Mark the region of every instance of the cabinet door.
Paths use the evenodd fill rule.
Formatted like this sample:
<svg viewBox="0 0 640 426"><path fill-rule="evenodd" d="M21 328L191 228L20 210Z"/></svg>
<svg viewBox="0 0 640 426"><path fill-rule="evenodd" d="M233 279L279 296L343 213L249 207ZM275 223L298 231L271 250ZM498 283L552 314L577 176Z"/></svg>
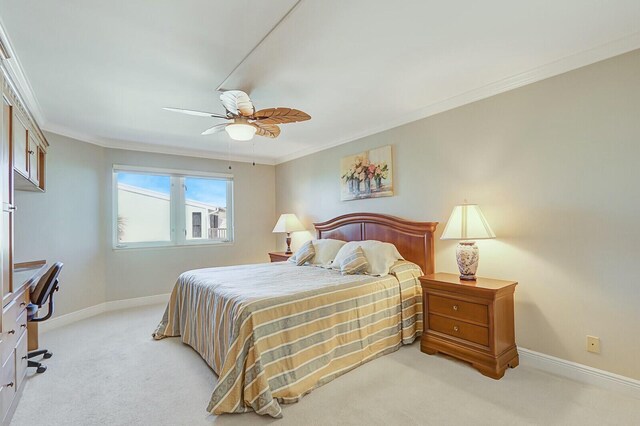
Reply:
<svg viewBox="0 0 640 426"><path fill-rule="evenodd" d="M39 146L37 151L38 155L38 185L44 192L46 181L45 177L46 171L46 152L42 148L42 146Z"/></svg>
<svg viewBox="0 0 640 426"><path fill-rule="evenodd" d="M10 126L12 114L11 107L3 97L2 120L0 120L0 156L2 175L0 178L1 187L0 192L2 199L2 210L0 213L0 285L2 289L2 294L0 300L12 292L12 253L13 209L13 194L11 186L12 184L13 172L11 168L11 149Z"/></svg>
<svg viewBox="0 0 640 426"><path fill-rule="evenodd" d="M12 164L11 159L11 137L10 132L12 108L5 98L1 96L2 102L2 116L0 120L0 142L1 146L0 153L0 158L1 170L3 171L0 176L0 198L2 202L3 210L7 210L8 205L12 203L13 199L11 188L13 174L11 168Z"/></svg>
<svg viewBox="0 0 640 426"><path fill-rule="evenodd" d="M16 170L26 177L29 178L28 169L28 133L26 127L14 110L12 125L13 133L13 149L14 169Z"/></svg>
<svg viewBox="0 0 640 426"><path fill-rule="evenodd" d="M12 252L11 248L12 244L12 230L13 226L12 221L12 217L13 213L2 211L0 218L0 225L2 228L0 231L0 255L2 288L2 300L6 296L12 293L13 289L12 282Z"/></svg>
<svg viewBox="0 0 640 426"><path fill-rule="evenodd" d="M40 169L39 162L40 157L39 154L39 146L36 140L31 133L29 133L28 148L28 161L29 179L37 186L39 186L39 173Z"/></svg>

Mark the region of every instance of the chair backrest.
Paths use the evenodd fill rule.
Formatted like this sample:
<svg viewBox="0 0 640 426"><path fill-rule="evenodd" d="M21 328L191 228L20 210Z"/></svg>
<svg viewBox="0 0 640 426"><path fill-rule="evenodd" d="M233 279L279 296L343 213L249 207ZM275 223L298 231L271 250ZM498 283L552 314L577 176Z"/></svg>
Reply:
<svg viewBox="0 0 640 426"><path fill-rule="evenodd" d="M55 262L50 268L40 279L31 293L30 299L32 303L40 307L44 305L47 299L56 288L58 283L58 276L62 270L63 264L62 262Z"/></svg>

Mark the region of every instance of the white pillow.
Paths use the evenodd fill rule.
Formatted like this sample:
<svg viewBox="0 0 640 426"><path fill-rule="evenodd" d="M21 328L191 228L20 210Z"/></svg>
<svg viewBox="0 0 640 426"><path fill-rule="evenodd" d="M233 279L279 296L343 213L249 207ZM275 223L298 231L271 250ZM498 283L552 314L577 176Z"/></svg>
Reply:
<svg viewBox="0 0 640 426"><path fill-rule="evenodd" d="M353 275L358 274L365 273L369 265L363 250L361 247L356 247L354 251L348 256L344 260L340 265L340 270L342 275Z"/></svg>
<svg viewBox="0 0 640 426"><path fill-rule="evenodd" d="M295 262L297 266L301 266L312 259L314 257L315 253L314 247L311 241L307 241L307 242L303 244L301 248L295 253Z"/></svg>
<svg viewBox="0 0 640 426"><path fill-rule="evenodd" d="M395 246L390 243L386 243L374 240L366 240L364 241L354 241L346 243L340 250L336 256L332 265L332 269L340 269L340 265L348 255L349 255L358 247L362 248L369 263L366 274L383 276L388 275L390 267L398 260L403 259Z"/></svg>
<svg viewBox="0 0 640 426"><path fill-rule="evenodd" d="M310 241L312 243L315 253L314 257L307 263L318 266L329 267L339 251L346 243L345 241L332 239L315 239ZM290 262L297 263L297 258L302 247L293 255L289 259Z"/></svg>
<svg viewBox="0 0 640 426"><path fill-rule="evenodd" d="M335 258L340 249L347 243L345 241L332 239L313 239L312 243L315 250L315 254L310 263L314 265L326 266L330 264Z"/></svg>

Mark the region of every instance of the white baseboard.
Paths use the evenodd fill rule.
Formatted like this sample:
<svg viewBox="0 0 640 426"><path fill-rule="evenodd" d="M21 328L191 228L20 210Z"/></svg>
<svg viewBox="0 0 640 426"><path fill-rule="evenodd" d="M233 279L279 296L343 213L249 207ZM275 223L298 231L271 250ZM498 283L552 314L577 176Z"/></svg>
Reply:
<svg viewBox="0 0 640 426"><path fill-rule="evenodd" d="M170 297L170 293L157 295L149 296L113 301L105 302L106 307L105 312L135 307L155 304L166 303L168 302Z"/></svg>
<svg viewBox="0 0 640 426"><path fill-rule="evenodd" d="M39 331L40 333L85 319L102 313L106 311L106 303L101 303L81 310L59 316L55 316L39 324Z"/></svg>
<svg viewBox="0 0 640 426"><path fill-rule="evenodd" d="M538 352L529 349L518 347L521 364L560 376L584 383L594 385L618 392L640 399L640 381L613 373L591 367Z"/></svg>
<svg viewBox="0 0 640 426"><path fill-rule="evenodd" d="M102 313L146 305L165 303L169 300L170 293L157 295L119 300L102 303L74 312L54 317L46 321L39 324L39 331L44 332L88 318Z"/></svg>

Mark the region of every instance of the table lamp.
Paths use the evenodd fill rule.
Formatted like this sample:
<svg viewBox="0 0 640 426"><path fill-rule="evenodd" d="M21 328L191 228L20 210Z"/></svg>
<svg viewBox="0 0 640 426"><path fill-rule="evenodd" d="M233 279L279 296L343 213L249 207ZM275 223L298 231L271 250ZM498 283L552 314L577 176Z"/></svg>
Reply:
<svg viewBox="0 0 640 426"><path fill-rule="evenodd" d="M301 231L305 230L304 226L301 223L295 214L281 214L272 232L275 233L284 233L288 234L286 239L287 247L286 254L292 254L290 246L291 242L291 238L290 236L291 232Z"/></svg>
<svg viewBox="0 0 640 426"><path fill-rule="evenodd" d="M465 280L475 280L479 259L479 249L474 240L483 239L491 239L496 237L486 220L478 206L474 204L467 204L465 199L465 204L455 206L442 235L440 240L460 240L456 250L456 254L457 262L460 273L460 279Z"/></svg>

